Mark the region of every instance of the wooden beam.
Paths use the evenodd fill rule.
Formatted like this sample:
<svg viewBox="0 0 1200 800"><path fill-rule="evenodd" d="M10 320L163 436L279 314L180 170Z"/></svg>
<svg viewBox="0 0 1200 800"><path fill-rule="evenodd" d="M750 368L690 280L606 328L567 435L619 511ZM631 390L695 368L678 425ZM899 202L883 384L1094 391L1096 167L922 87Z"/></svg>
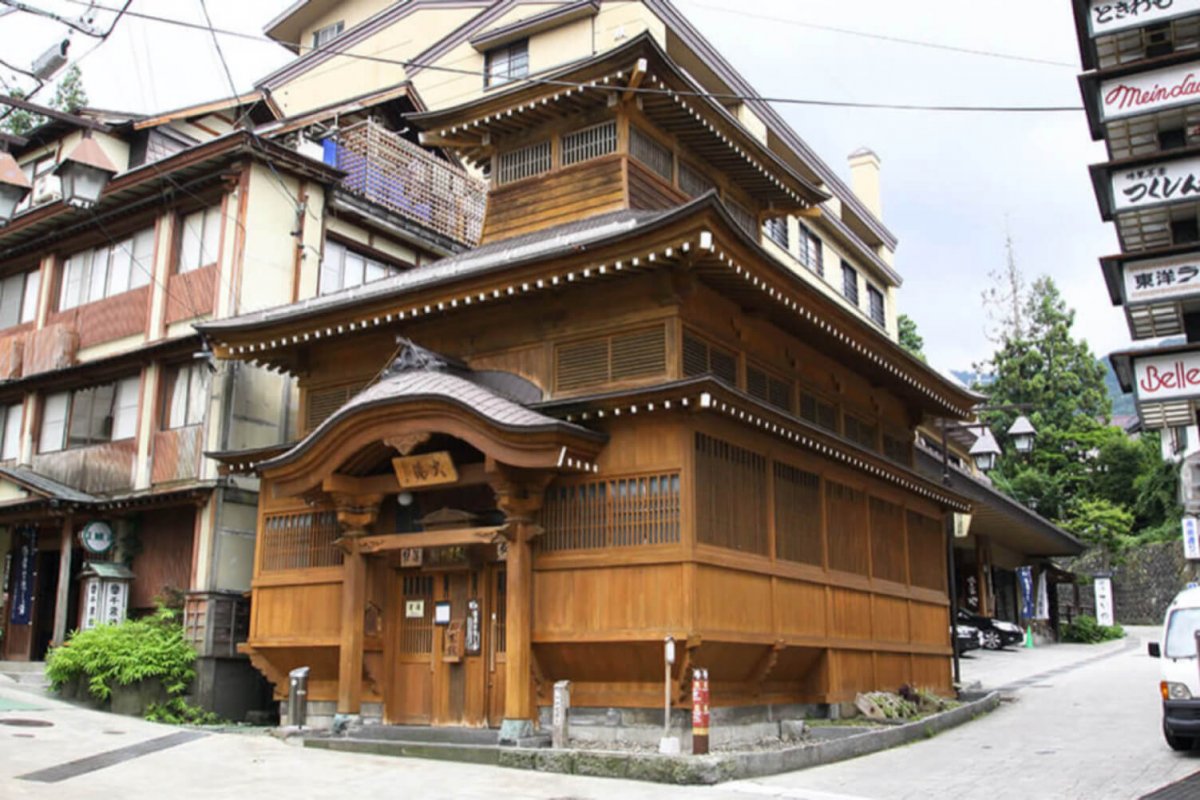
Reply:
<svg viewBox="0 0 1200 800"><path fill-rule="evenodd" d="M339 714L357 715L361 713L364 625L364 618L366 594L366 556L355 547L344 555L341 611L337 710Z"/></svg>
<svg viewBox="0 0 1200 800"><path fill-rule="evenodd" d="M822 208L815 206L802 209L796 212L795 215L801 218L813 220L821 218L823 214Z"/></svg>
<svg viewBox="0 0 1200 800"><path fill-rule="evenodd" d="M421 145L431 146L461 148L477 148L483 146L482 140L449 137L445 137L431 132L420 132L419 137Z"/></svg>
<svg viewBox="0 0 1200 800"><path fill-rule="evenodd" d="M95 121L84 117L69 113L11 96L0 95L0 105L6 105L48 118L69 123L100 132L111 132L110 126Z"/></svg>
<svg viewBox="0 0 1200 800"><path fill-rule="evenodd" d="M413 548L453 546L489 543L506 529L506 526L495 526L400 534L368 535L358 540L358 546L361 552L371 554Z"/></svg>
<svg viewBox="0 0 1200 800"><path fill-rule="evenodd" d="M336 473L323 480L322 488L325 492L354 495L395 494L401 490L393 473L363 477L357 477Z"/></svg>
<svg viewBox="0 0 1200 800"><path fill-rule="evenodd" d="M648 61L644 58L639 58L635 66L622 97L622 102L628 102L637 94L636 89L639 88L646 74L648 67Z"/></svg>
<svg viewBox="0 0 1200 800"><path fill-rule="evenodd" d="M57 587L53 621L52 644L57 645L62 645L66 638L70 587L71 579L71 562L73 539L73 518L69 515L63 519L60 535L60 556Z"/></svg>

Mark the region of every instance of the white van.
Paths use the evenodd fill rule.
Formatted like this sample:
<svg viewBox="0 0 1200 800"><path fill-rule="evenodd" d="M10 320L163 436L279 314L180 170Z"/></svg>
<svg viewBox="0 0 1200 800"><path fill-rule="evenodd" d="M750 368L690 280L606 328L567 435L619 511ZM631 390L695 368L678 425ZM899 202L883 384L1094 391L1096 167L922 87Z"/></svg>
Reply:
<svg viewBox="0 0 1200 800"><path fill-rule="evenodd" d="M1200 629L1200 588L1189 588L1179 593L1166 612L1160 642L1149 642L1148 647L1150 657L1162 657L1160 690L1163 701L1163 732L1168 745L1175 750L1190 750L1200 739L1200 662L1198 662L1196 634Z"/></svg>

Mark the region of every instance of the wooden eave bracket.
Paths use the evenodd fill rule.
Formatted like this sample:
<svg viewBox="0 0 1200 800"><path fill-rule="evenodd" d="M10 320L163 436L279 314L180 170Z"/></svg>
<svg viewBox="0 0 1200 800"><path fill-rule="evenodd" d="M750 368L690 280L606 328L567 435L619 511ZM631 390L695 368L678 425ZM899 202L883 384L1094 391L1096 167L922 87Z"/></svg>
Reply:
<svg viewBox="0 0 1200 800"><path fill-rule="evenodd" d="M632 72L626 88L621 97L623 103L628 103L638 94L637 90L640 86L646 75L648 68L648 62L646 58L639 58Z"/></svg>
<svg viewBox="0 0 1200 800"><path fill-rule="evenodd" d="M447 136L434 132L422 132L418 135L421 145L437 147L448 147L461 149L470 148L481 148L490 145L490 135L486 134L478 139Z"/></svg>

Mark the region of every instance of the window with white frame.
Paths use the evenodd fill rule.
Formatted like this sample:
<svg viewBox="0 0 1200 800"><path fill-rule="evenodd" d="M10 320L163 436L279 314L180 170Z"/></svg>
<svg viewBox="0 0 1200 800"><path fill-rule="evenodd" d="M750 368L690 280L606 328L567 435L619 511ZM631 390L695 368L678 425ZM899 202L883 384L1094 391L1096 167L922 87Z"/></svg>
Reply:
<svg viewBox="0 0 1200 800"><path fill-rule="evenodd" d="M40 279L40 270L30 270L0 279L0 329L31 321L36 317Z"/></svg>
<svg viewBox="0 0 1200 800"><path fill-rule="evenodd" d="M153 267L154 231L149 228L114 243L72 254L64 263L58 309L64 310L125 292L148 284Z"/></svg>
<svg viewBox="0 0 1200 800"><path fill-rule="evenodd" d="M132 376L113 383L47 395L44 401L38 451L46 453L132 438L136 435L140 387L140 376Z"/></svg>
<svg viewBox="0 0 1200 800"><path fill-rule="evenodd" d="M886 327L885 299L883 293L877 288L869 284L867 285L868 302L868 310L870 318L880 327Z"/></svg>
<svg viewBox="0 0 1200 800"><path fill-rule="evenodd" d="M21 166L22 171L31 184L31 191L17 206L15 212L19 213L30 208L56 200L61 197L61 180L53 171L57 165L56 156L52 153L28 162Z"/></svg>
<svg viewBox="0 0 1200 800"><path fill-rule="evenodd" d="M218 259L222 216L219 205L185 215L181 220L180 243L177 272L183 273L216 263Z"/></svg>
<svg viewBox="0 0 1200 800"><path fill-rule="evenodd" d="M313 34L313 48L320 48L340 35L344 29L344 20L340 20L336 22L316 30Z"/></svg>
<svg viewBox="0 0 1200 800"><path fill-rule="evenodd" d="M523 39L488 50L485 55L485 86L495 86L503 84L515 79L524 77L529 74L528 39Z"/></svg>
<svg viewBox="0 0 1200 800"><path fill-rule="evenodd" d="M800 222L798 241L798 261L819 276L824 276L823 261L823 242L813 234L804 224Z"/></svg>
<svg viewBox="0 0 1200 800"><path fill-rule="evenodd" d="M394 266L354 251L339 242L328 240L325 244L319 279L319 294L324 295L375 281L395 274L400 271Z"/></svg>
<svg viewBox="0 0 1200 800"><path fill-rule="evenodd" d="M859 301L858 272L848 263L842 260L843 294L846 299L854 305L858 307Z"/></svg>
<svg viewBox="0 0 1200 800"><path fill-rule="evenodd" d="M4 423L0 433L0 460L8 461L18 458L20 451L20 440L22 431L23 413L23 404L19 402L0 408L0 419Z"/></svg>
<svg viewBox="0 0 1200 800"><path fill-rule="evenodd" d="M765 221L763 228L767 238L785 250L789 248L789 240L788 221L786 216L772 217Z"/></svg>
<svg viewBox="0 0 1200 800"><path fill-rule="evenodd" d="M167 373L163 428L172 429L203 423L207 403L210 371L204 363L195 363L176 366L169 369Z"/></svg>

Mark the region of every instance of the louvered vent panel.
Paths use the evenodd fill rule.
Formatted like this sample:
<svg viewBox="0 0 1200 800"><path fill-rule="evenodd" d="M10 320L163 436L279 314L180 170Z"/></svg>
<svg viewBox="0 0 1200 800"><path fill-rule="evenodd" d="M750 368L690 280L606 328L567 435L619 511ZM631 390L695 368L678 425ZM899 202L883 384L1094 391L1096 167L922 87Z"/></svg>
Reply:
<svg viewBox="0 0 1200 800"><path fill-rule="evenodd" d="M710 365L709 372L733 386L737 386L737 364L736 355L710 347Z"/></svg>
<svg viewBox="0 0 1200 800"><path fill-rule="evenodd" d="M664 374L666 367L665 326L658 326L653 328L612 336L611 363L611 376L613 380L650 376Z"/></svg>
<svg viewBox="0 0 1200 800"><path fill-rule="evenodd" d="M615 152L617 139L615 121L610 121L562 136L562 164L566 166Z"/></svg>
<svg viewBox="0 0 1200 800"><path fill-rule="evenodd" d="M708 372L708 361L709 349L706 343L694 337L685 334L683 338L683 367L684 375L688 377L702 375Z"/></svg>
<svg viewBox="0 0 1200 800"><path fill-rule="evenodd" d="M768 378L768 383L767 402L774 406L784 410L791 410L791 386L786 382L773 378Z"/></svg>
<svg viewBox="0 0 1200 800"><path fill-rule="evenodd" d="M357 390L356 387L341 386L332 388L315 390L310 391L307 396L306 417L307 426L309 431L314 429L335 412L350 399Z"/></svg>
<svg viewBox="0 0 1200 800"><path fill-rule="evenodd" d="M603 384L608 381L608 338L603 338L561 345L556 350L556 388L560 391L568 391L574 389Z"/></svg>
<svg viewBox="0 0 1200 800"><path fill-rule="evenodd" d="M747 376L746 391L751 396L765 401L767 398L767 376L763 371L755 368L749 367L747 370Z"/></svg>

